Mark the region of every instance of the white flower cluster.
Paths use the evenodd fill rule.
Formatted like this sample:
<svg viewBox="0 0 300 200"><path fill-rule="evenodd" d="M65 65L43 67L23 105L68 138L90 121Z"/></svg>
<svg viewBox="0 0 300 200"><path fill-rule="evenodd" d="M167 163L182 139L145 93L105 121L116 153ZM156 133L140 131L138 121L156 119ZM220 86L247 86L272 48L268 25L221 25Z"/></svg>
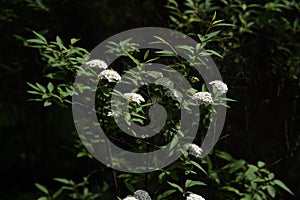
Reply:
<svg viewBox="0 0 300 200"><path fill-rule="evenodd" d="M119 115L113 111L109 111L107 115L108 116L117 117Z"/></svg>
<svg viewBox="0 0 300 200"><path fill-rule="evenodd" d="M206 104L210 104L213 103L212 95L208 92L198 92L194 94L192 98L195 100L196 100L200 103Z"/></svg>
<svg viewBox="0 0 300 200"><path fill-rule="evenodd" d="M123 199L124 200L139 200L134 197L130 196Z"/></svg>
<svg viewBox="0 0 300 200"><path fill-rule="evenodd" d="M202 196L195 194L189 194L189 196L185 199L188 200L205 200Z"/></svg>
<svg viewBox="0 0 300 200"><path fill-rule="evenodd" d="M219 80L214 80L216 81L211 81L209 84L216 88L219 93L222 94L226 94L228 90L228 89L227 85L223 82Z"/></svg>
<svg viewBox="0 0 300 200"><path fill-rule="evenodd" d="M149 193L143 190L138 190L134 192L134 196L129 196L123 199L124 200L151 200L151 198L149 194L147 194Z"/></svg>
<svg viewBox="0 0 300 200"><path fill-rule="evenodd" d="M134 93L125 93L123 94L125 99L127 99L128 102L135 102L139 104L142 102L146 101L145 100L140 94Z"/></svg>
<svg viewBox="0 0 300 200"><path fill-rule="evenodd" d="M189 152L189 154L190 154L196 157L197 158L201 156L203 151L198 145L194 144L185 144L183 147L183 149Z"/></svg>
<svg viewBox="0 0 300 200"><path fill-rule="evenodd" d="M149 192L147 192L143 190L138 190L134 192L134 197L139 200L151 200L151 198L148 193Z"/></svg>
<svg viewBox="0 0 300 200"><path fill-rule="evenodd" d="M84 63L88 66L92 68L98 67L100 69L105 69L99 73L101 74L97 75L102 79L104 78L108 80L110 82L118 81L121 80L121 76L115 71L107 69L108 67L107 63L105 61L98 59L94 59Z"/></svg>
<svg viewBox="0 0 300 200"><path fill-rule="evenodd" d="M101 69L107 69L108 67L108 66L103 60L95 59L93 60L89 60L91 61L86 62L86 66L87 64L88 66L94 68L92 67L97 67Z"/></svg>
<svg viewBox="0 0 300 200"><path fill-rule="evenodd" d="M116 71L107 69L108 70L104 70L98 75L101 79L105 78L110 82L118 81L121 80L121 77Z"/></svg>

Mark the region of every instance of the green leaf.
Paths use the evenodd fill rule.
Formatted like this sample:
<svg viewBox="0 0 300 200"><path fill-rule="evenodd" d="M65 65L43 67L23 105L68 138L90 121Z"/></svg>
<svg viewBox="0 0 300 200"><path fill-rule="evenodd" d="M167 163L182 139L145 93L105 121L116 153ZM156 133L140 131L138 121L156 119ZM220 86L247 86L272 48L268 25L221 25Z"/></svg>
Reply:
<svg viewBox="0 0 300 200"><path fill-rule="evenodd" d="M213 50L208 50L210 49L206 50L207 53L218 56L218 57L222 58L224 57L217 52Z"/></svg>
<svg viewBox="0 0 300 200"><path fill-rule="evenodd" d="M64 178L54 178L52 179L58 182L66 184L70 184L70 181Z"/></svg>
<svg viewBox="0 0 300 200"><path fill-rule="evenodd" d="M48 198L46 197L39 197L38 200L48 200Z"/></svg>
<svg viewBox="0 0 300 200"><path fill-rule="evenodd" d="M28 99L28 101L44 101L41 99Z"/></svg>
<svg viewBox="0 0 300 200"><path fill-rule="evenodd" d="M186 188L192 187L197 185L198 186L202 186L207 185L205 183L200 181L186 180L185 185Z"/></svg>
<svg viewBox="0 0 300 200"><path fill-rule="evenodd" d="M220 189L226 191L232 192L240 196L242 195L239 190L231 186L223 186L225 187L221 187Z"/></svg>
<svg viewBox="0 0 300 200"><path fill-rule="evenodd" d="M52 102L51 102L47 100L44 102L44 107L46 107L52 105Z"/></svg>
<svg viewBox="0 0 300 200"><path fill-rule="evenodd" d="M214 24L213 27L234 27L237 25L225 23L216 23L218 24Z"/></svg>
<svg viewBox="0 0 300 200"><path fill-rule="evenodd" d="M63 42L59 36L56 36L56 42L60 49L64 49L65 48L63 44Z"/></svg>
<svg viewBox="0 0 300 200"><path fill-rule="evenodd" d="M147 118L143 116L136 113L131 113L131 116L135 116L140 118L143 119L147 119Z"/></svg>
<svg viewBox="0 0 300 200"><path fill-rule="evenodd" d="M149 55L149 50L147 50L144 55L144 60L146 60Z"/></svg>
<svg viewBox="0 0 300 200"><path fill-rule="evenodd" d="M42 99L48 99L51 95L48 93L42 95Z"/></svg>
<svg viewBox="0 0 300 200"><path fill-rule="evenodd" d="M245 171L245 176L250 180L252 180L256 178L257 177L255 173L258 169L255 165L248 165L248 168L246 172Z"/></svg>
<svg viewBox="0 0 300 200"><path fill-rule="evenodd" d="M269 175L268 173L268 178L271 180L275 178L275 177L274 173L270 173Z"/></svg>
<svg viewBox="0 0 300 200"><path fill-rule="evenodd" d="M132 40L132 38L127 38L129 39L126 39L120 42L120 44L119 42L120 46L124 46L130 44L130 43Z"/></svg>
<svg viewBox="0 0 300 200"><path fill-rule="evenodd" d="M41 191L46 194L50 194L49 193L45 186L41 185L42 184L35 183L35 186Z"/></svg>
<svg viewBox="0 0 300 200"><path fill-rule="evenodd" d="M134 57L128 52L126 50L125 54L137 65L141 65L140 64L139 60Z"/></svg>
<svg viewBox="0 0 300 200"><path fill-rule="evenodd" d="M60 188L60 189L56 191L53 195L53 199L55 199L63 192L64 188Z"/></svg>
<svg viewBox="0 0 300 200"><path fill-rule="evenodd" d="M27 91L27 93L39 95L42 95L43 93L36 91Z"/></svg>
<svg viewBox="0 0 300 200"><path fill-rule="evenodd" d="M177 181L179 181L179 179L175 171L174 170L172 171L167 175L169 176L173 179Z"/></svg>
<svg viewBox="0 0 300 200"><path fill-rule="evenodd" d="M267 190L271 197L274 198L276 195L276 190L272 185L268 185L267 188Z"/></svg>
<svg viewBox="0 0 300 200"><path fill-rule="evenodd" d="M124 179L124 183L126 187L127 187L130 192L134 193L135 189L133 185L129 183L125 180Z"/></svg>
<svg viewBox="0 0 300 200"><path fill-rule="evenodd" d="M213 22L216 18L216 11L215 11L213 16L212 20Z"/></svg>
<svg viewBox="0 0 300 200"><path fill-rule="evenodd" d="M81 39L72 38L70 41L71 45L72 45L79 41Z"/></svg>
<svg viewBox="0 0 300 200"><path fill-rule="evenodd" d="M27 39L29 40L25 40L30 43L42 44L46 44L43 40L39 39Z"/></svg>
<svg viewBox="0 0 300 200"><path fill-rule="evenodd" d="M28 82L27 83L28 85L36 90L40 91L40 89L36 86Z"/></svg>
<svg viewBox="0 0 300 200"><path fill-rule="evenodd" d="M48 9L43 3L42 0L36 0L37 3L42 10L49 11L49 7Z"/></svg>
<svg viewBox="0 0 300 200"><path fill-rule="evenodd" d="M206 156L206 158L205 162L206 162L208 167L208 171L211 171L213 166L211 159L210 160L209 156Z"/></svg>
<svg viewBox="0 0 300 200"><path fill-rule="evenodd" d="M39 89L41 91L44 93L46 93L46 88L40 84L38 83L36 83L36 85Z"/></svg>
<svg viewBox="0 0 300 200"><path fill-rule="evenodd" d="M261 168L265 166L265 163L261 161L258 161L258 164L257 164L259 168Z"/></svg>
<svg viewBox="0 0 300 200"><path fill-rule="evenodd" d="M184 190L182 189L183 188L178 185L174 183L168 182L167 181L168 184L177 189L178 189L182 194Z"/></svg>
<svg viewBox="0 0 300 200"><path fill-rule="evenodd" d="M162 172L158 177L159 182L162 183L162 182L166 175L166 172Z"/></svg>
<svg viewBox="0 0 300 200"><path fill-rule="evenodd" d="M160 58L158 57L154 58L151 59L146 61L145 64L149 63L158 59Z"/></svg>
<svg viewBox="0 0 300 200"><path fill-rule="evenodd" d="M45 43L47 43L47 41L45 37L38 33L34 31L32 32Z"/></svg>
<svg viewBox="0 0 300 200"><path fill-rule="evenodd" d="M48 89L50 93L54 90L54 86L50 81L47 86Z"/></svg>
<svg viewBox="0 0 300 200"><path fill-rule="evenodd" d="M203 173L207 174L207 172L200 166L201 165L196 162L191 160L187 162L189 163L201 170Z"/></svg>
<svg viewBox="0 0 300 200"><path fill-rule="evenodd" d="M212 25L218 24L219 23L225 20L217 20L213 22Z"/></svg>
<svg viewBox="0 0 300 200"><path fill-rule="evenodd" d="M240 160L236 161L235 164L234 162L230 168L229 173L230 174L231 174L240 169L246 164L245 160Z"/></svg>
<svg viewBox="0 0 300 200"><path fill-rule="evenodd" d="M244 196L241 200L253 200L252 196L249 194L245 194L245 198Z"/></svg>
<svg viewBox="0 0 300 200"><path fill-rule="evenodd" d="M132 174L127 174L123 173L125 174L121 174L117 177L120 178L132 178Z"/></svg>
<svg viewBox="0 0 300 200"><path fill-rule="evenodd" d="M209 177L217 183L220 184L220 179L218 173L216 171L210 170L209 173Z"/></svg>
<svg viewBox="0 0 300 200"><path fill-rule="evenodd" d="M216 150L215 153L216 156L227 161L233 161L234 159L231 155L226 152L222 151Z"/></svg>
<svg viewBox="0 0 300 200"><path fill-rule="evenodd" d="M186 45L179 45L175 47L177 48L175 49L182 49L190 52L191 53L195 52L194 51L194 48L190 46Z"/></svg>
<svg viewBox="0 0 300 200"><path fill-rule="evenodd" d="M157 200L160 200L176 192L176 190L172 189L166 191L165 192L157 197Z"/></svg>
<svg viewBox="0 0 300 200"><path fill-rule="evenodd" d="M173 52L168 50L158 50L160 51L155 51L156 54L163 56L173 56L177 55Z"/></svg>
<svg viewBox="0 0 300 200"><path fill-rule="evenodd" d="M254 193L254 197L253 195L254 198L253 199L259 200L263 200L263 198L261 197L262 196L257 193Z"/></svg>
<svg viewBox="0 0 300 200"><path fill-rule="evenodd" d="M294 195L294 193L281 181L277 179L273 181L273 183L280 187L292 195Z"/></svg>
<svg viewBox="0 0 300 200"><path fill-rule="evenodd" d="M211 33L204 36L203 36L199 34L198 33L198 38L199 38L201 42L205 42L211 39L216 36L221 32L219 31L215 31Z"/></svg>

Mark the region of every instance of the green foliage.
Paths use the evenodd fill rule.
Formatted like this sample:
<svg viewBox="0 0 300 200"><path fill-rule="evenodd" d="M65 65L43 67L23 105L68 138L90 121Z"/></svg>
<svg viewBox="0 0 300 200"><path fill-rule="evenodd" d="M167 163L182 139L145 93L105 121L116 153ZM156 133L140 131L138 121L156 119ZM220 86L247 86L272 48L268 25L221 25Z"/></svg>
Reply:
<svg viewBox="0 0 300 200"><path fill-rule="evenodd" d="M209 191L213 191L209 198L226 199L270 199L280 195L283 190L292 194L288 187L282 182L275 178L275 175L266 168L264 162L258 162L257 166L248 163L241 159L237 160L227 153L221 151L217 151L212 156L208 156L201 160L196 159L186 152L183 152L184 156L179 160L164 169L154 172L146 174L138 174L118 173L118 180L123 182L124 189L131 193L139 188L141 183L149 184L149 181L155 185L160 184L160 188L153 188L156 192L153 198L160 200L174 198L181 198L200 190L205 194ZM76 184L73 181L64 179L54 179L64 185L51 196L46 188L38 184L37 187L47 195L40 198L56 199L66 191L70 198L75 199L94 199L101 197L102 191L91 192L88 187L86 178L84 182ZM97 111L100 117L99 120L102 126L108 125L106 130L113 136L112 139L117 138L114 142L124 141L117 130L110 118L105 117L104 113L110 112L110 102L109 100L112 90L108 81L102 80L103 83L99 85L98 91L102 91L96 96L98 98ZM127 40L122 43L113 45L117 49L122 49L123 51L116 51L110 50L114 47L109 46L109 53L114 53L129 58L130 62L126 61L121 64L130 68L132 63L141 69L143 65L151 60L158 59L162 56L168 57L172 62L177 55L166 52L157 51L152 58L147 51L140 56L140 52L130 49L129 51L119 46L129 46L130 40ZM144 125L147 121L147 117L144 117L147 107L152 105L151 99L146 98L147 102L145 104L131 103L129 105L130 114L127 119L132 119L136 122ZM45 94L55 91L57 86L49 82L46 87L39 84L29 84L36 92L30 91L34 94ZM176 114L174 118L169 117L168 129L163 132L162 137L166 142L169 142L170 136L176 132ZM147 148L148 142L141 139L134 141L136 145L130 145L130 140L126 140L127 145L135 148L130 150L142 150ZM190 64L184 61L178 60L173 66L192 80L187 70L182 66ZM86 75L91 75L96 72L86 67L86 63L78 67L78 63L83 61L81 57L74 67ZM134 78L127 79L129 85L137 85L140 75L144 71L132 71L128 70ZM158 97L165 93L162 88L158 89L155 87L149 86L148 91L152 91L151 96L155 95L156 91ZM226 106L224 98L222 100L215 89L214 102L221 105ZM78 156L90 156L81 144L76 146L79 148ZM208 117L213 110L208 106L202 107ZM184 47L180 46L176 48L187 49L187 53L196 50L195 48L186 46ZM34 42L46 45L46 39L39 35L40 40ZM174 100L161 99L161 103L168 101L165 105L174 104ZM162 38L157 38L159 42L167 44L166 40ZM149 73L149 75L159 79L159 75L154 73ZM201 91L207 91L204 84ZM213 40L215 36L210 36L208 40ZM110 188L106 184L105 191ZM41 50L41 56L46 55ZM201 60L201 56L195 58ZM58 47L60 42L56 42ZM90 90L90 88L82 88L84 89ZM204 121L204 125L209 121ZM61 63L59 59L56 62ZM52 67L50 64L46 67ZM123 113L114 113L120 115ZM54 58L51 63L55 62ZM124 146L124 142L120 144ZM190 93L195 93L196 90Z"/></svg>
<svg viewBox="0 0 300 200"><path fill-rule="evenodd" d="M40 34L36 32L32 32L35 34L36 38L26 40L28 46L39 50L42 59L45 63L44 70L44 76L52 80L53 82L49 82L46 87L38 83L34 84L28 83L28 84L33 90L28 91L28 93L34 94L38 96L38 97L30 100L43 101L45 107L50 106L53 102L61 106L67 106L71 104L70 97L74 94L73 89L72 82L75 78L77 71L81 65L86 59L89 53L83 48L73 46L79 39L72 38L67 48L64 44L62 40L57 35L56 41L48 42L45 37Z"/></svg>
<svg viewBox="0 0 300 200"><path fill-rule="evenodd" d="M283 191L285 191L293 195L293 194L284 184L280 186L278 183L279 180L276 179L274 173L270 172L271 171L266 168L266 164L264 162L260 161L255 165L247 163L245 160L237 160L232 158L231 156L224 152L216 151L216 156L227 161L227 163L219 169L212 169L210 173L214 174L215 180L220 183L219 189L226 192L225 195L229 197L234 194L239 198L244 200L249 199L271 199L275 198L276 194L279 194ZM216 178L215 174L219 174L218 178ZM224 158L224 154L229 155ZM220 177L221 174L224 177Z"/></svg>
<svg viewBox="0 0 300 200"><path fill-rule="evenodd" d="M212 56L219 59L232 60L226 65L233 63L243 65L248 61L247 53L243 51L248 39L255 38L259 31L263 29L269 32L281 30L274 24L284 24L285 35L291 32L298 33L298 18L287 20L289 16L277 17L284 10L297 10L298 3L282 1L248 4L239 0L214 2L214 1L187 0L182 3L174 0L169 0L167 7L170 11L171 26L180 30L192 36L198 40L197 46L171 46L165 38L156 37L156 42L170 47L171 51L143 51L137 50L138 44L131 43L131 38L115 43L109 42L107 53L112 53L125 59L115 63L122 67L123 72L131 73L131 77L126 80L128 85L138 85L138 81L142 81L143 65L158 60L162 60L181 73L196 88L186 92L190 95L208 90L202 80L196 77L191 69L194 65L202 62L205 56ZM225 152L216 150L212 154L200 160L185 152L181 158L166 168L151 173L143 174L113 173L115 184L121 181L123 193L131 193L142 187L146 187L154 199L160 200L169 199L181 199L190 194L199 193L209 199L252 200L264 200L280 198L284 191L293 195L293 193L282 181L278 180L265 163L260 160L255 166L242 159L237 159ZM56 37L56 41L50 42L42 35L35 32L36 38L27 40L28 46L38 49L42 60L45 64L44 75L51 80L45 84L35 83L37 84L28 83L32 90L27 92L37 96L34 100L43 102L46 107L54 103L68 107L71 103L69 99L74 93L72 84L77 72L90 76L95 75L95 70L86 67L88 52L81 48L72 46L79 40L73 38L70 45L66 47L60 37ZM107 117L107 113L111 111L110 100L112 93L111 82L102 79L98 85L96 112L101 126L106 126L110 139L124 147L133 151L154 150L158 146L169 142L174 134L184 134L179 132L177 111L179 107L178 101L162 97L166 92L163 88L150 85L147 89L143 88L134 92L143 92L145 100L143 104L130 102L129 107L130 115L125 116L128 123L130 119L142 125L148 124L149 120L146 115L150 106L157 102L172 110L168 114L167 128L151 143L156 144L149 147L149 141L142 139L125 139L111 117ZM89 189L87 179L77 184L70 180L64 179L54 179L64 185L52 194L43 185L36 184L37 188L46 194L39 199L69 198L74 199L92 199L101 198L102 193L110 189L108 184L104 184L103 188L95 192ZM271 58L272 64L272 70L277 72L277 63L284 63L284 76L288 78L297 78L299 59L296 48L296 44L282 41L278 42L273 38L269 38L277 53L284 51L279 57ZM215 111L208 105L200 105L204 120L200 122L203 128L195 141L200 144L202 135L208 125L210 118ZM216 105L227 106L226 102L232 100L223 98L214 89L213 100ZM78 157L91 156L82 145L77 145L78 151ZM177 50L184 51L193 62L188 62L178 58ZM169 81L161 78L153 72L148 75L161 81ZM91 90L91 88L76 86L82 90ZM140 71L131 71L131 67L138 67ZM294 36L281 39L293 41ZM203 47L208 48L204 51L199 51ZM121 111L116 113L116 115L122 115ZM124 95L115 91L117 95ZM225 70L229 66L223 66ZM236 55L235 59L231 58Z"/></svg>
<svg viewBox="0 0 300 200"><path fill-rule="evenodd" d="M252 61L251 59L266 56L271 64L269 69L267 69L268 73L273 73L281 75L288 79L297 80L299 76L299 42L294 42L299 40L299 17L300 7L299 2L295 1L278 0L274 1L258 1L250 2L238 0L229 1L225 0L220 1L204 0L186 0L182 3L175 0L168 0L167 8L169 9L170 13L171 26L184 32L193 35L197 35L205 43L205 38L209 38L213 35L219 35L219 40L215 40L221 55L225 58L223 62L227 64L223 68L234 72L238 73L244 68L240 67L232 70L231 66L243 66L251 62L266 69L266 66L261 66L260 60ZM222 34L215 28L224 28ZM251 70L251 66L247 67L246 72ZM263 73L264 69L258 72ZM200 32L203 36L199 35Z"/></svg>
<svg viewBox="0 0 300 200"><path fill-rule="evenodd" d="M44 11L49 11L49 8L46 6L45 5L42 0L26 0L26 2L30 8L31 7L33 10Z"/></svg>
<svg viewBox="0 0 300 200"><path fill-rule="evenodd" d="M38 198L38 200L52 200L59 199L62 197L69 199L84 200L90 200L99 199L99 197L109 188L108 183L104 181L103 184L101 191L97 191L96 193L90 190L88 186L88 179L85 177L83 177L83 181L78 183L76 183L72 180L70 180L62 178L54 178L55 181L60 183L63 184L59 189L50 194L48 190L43 186L39 184L35 184L38 189L46 195Z"/></svg>
<svg viewBox="0 0 300 200"><path fill-rule="evenodd" d="M159 184L158 190L153 198L157 200L180 198L196 191L202 191L205 195L208 191L211 195L207 199L228 199L235 200L240 199L247 200L274 199L282 194L282 192L287 192L293 195L291 191L282 181L278 180L272 172L266 168L266 163L259 161L256 165L250 164L243 160L234 158L226 152L216 151L215 154L208 156L201 160L199 160L187 154L178 161L165 168L160 171L147 174L136 174L120 173L118 178L124 182L125 188L132 193L137 189L142 182L149 180L153 183ZM46 196L39 197L46 199L56 199L67 194L72 199L95 199L100 197L109 189L109 185L104 180L102 190L90 191L87 179L85 177L83 182L76 184L71 180L56 178L54 180L63 184L63 186L52 194L42 185L36 184L37 188L43 192Z"/></svg>

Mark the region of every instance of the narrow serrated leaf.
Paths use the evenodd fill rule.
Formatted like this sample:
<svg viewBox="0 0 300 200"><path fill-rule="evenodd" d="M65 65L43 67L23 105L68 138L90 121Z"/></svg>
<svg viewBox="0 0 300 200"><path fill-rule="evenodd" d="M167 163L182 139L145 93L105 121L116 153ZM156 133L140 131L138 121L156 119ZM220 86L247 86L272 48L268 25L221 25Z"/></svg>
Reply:
<svg viewBox="0 0 300 200"><path fill-rule="evenodd" d="M168 184L177 189L182 193L183 193L183 188L176 184L175 183L167 182Z"/></svg>
<svg viewBox="0 0 300 200"><path fill-rule="evenodd" d="M39 38L46 43L47 43L47 41L45 37L38 33L34 31L32 32Z"/></svg>
<svg viewBox="0 0 300 200"><path fill-rule="evenodd" d="M166 191L162 194L157 197L157 200L161 200L167 197L168 196L169 196L177 191L173 189L169 190Z"/></svg>
<svg viewBox="0 0 300 200"><path fill-rule="evenodd" d="M186 180L185 185L186 189L187 188L195 186L205 186L206 184L205 183L200 181Z"/></svg>
<svg viewBox="0 0 300 200"><path fill-rule="evenodd" d="M149 55L149 50L147 50L144 55L144 60L146 60Z"/></svg>
<svg viewBox="0 0 300 200"><path fill-rule="evenodd" d="M54 180L61 183L68 184L70 183L70 181L64 178L53 178L53 180Z"/></svg>
<svg viewBox="0 0 300 200"><path fill-rule="evenodd" d="M283 189L289 193L293 195L295 194L281 181L277 179L275 180L274 181L275 184Z"/></svg>
<svg viewBox="0 0 300 200"><path fill-rule="evenodd" d="M49 193L45 186L42 185L38 183L35 183L35 186L41 191L46 194L50 194Z"/></svg>

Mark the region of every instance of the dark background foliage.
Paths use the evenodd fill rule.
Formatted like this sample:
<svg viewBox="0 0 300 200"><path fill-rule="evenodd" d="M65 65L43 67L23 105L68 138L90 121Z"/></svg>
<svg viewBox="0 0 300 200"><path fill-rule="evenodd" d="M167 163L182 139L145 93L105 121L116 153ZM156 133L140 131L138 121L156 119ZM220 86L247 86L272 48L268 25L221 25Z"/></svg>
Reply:
<svg viewBox="0 0 300 200"><path fill-rule="evenodd" d="M42 75L43 64L35 50L24 46L23 38L33 38L32 30L36 30L47 35L47 38L54 39L57 34L67 43L71 38L81 38L79 45L89 50L106 38L112 35L131 28L146 26L155 26L168 27L169 22L167 10L163 7L166 2L158 0L112 0L89 0L85 1L75 0L47 0L40 4L35 3L42 1L0 0L0 7L1 51L0 70L1 93L0 102L0 143L1 165L0 179L2 183L0 199L33 199L36 195L34 183L39 182L51 185L52 177L69 177L80 178L101 164L83 159L76 159L76 153L74 149L74 129L71 112L61 108L43 108L40 104L28 101L30 97L26 93L27 87L26 82L44 82ZM298 77L299 63L294 71L286 66L280 58L281 54L275 46L279 44L294 44L292 51L299 53L300 35L291 33L285 29L283 24L273 24L266 19L260 18L260 24L264 27L256 27L256 34L233 32L237 33L228 41L241 46L228 55L223 60L215 59L230 90L228 96L239 101L231 104L222 138L217 147L228 151L236 157L245 159L251 163L262 159L297 195L300 189L299 181L300 159L299 108L299 81ZM293 18L300 14L284 12L287 18ZM225 15L219 17L229 22L233 21ZM240 62L235 59L245 59ZM212 43L210 48L215 49Z"/></svg>

